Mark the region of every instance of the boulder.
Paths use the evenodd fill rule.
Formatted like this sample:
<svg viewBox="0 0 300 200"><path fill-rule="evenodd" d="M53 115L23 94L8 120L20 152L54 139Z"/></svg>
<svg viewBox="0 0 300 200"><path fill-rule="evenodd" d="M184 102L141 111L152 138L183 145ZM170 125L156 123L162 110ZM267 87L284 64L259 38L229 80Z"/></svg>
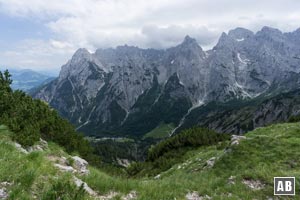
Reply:
<svg viewBox="0 0 300 200"><path fill-rule="evenodd" d="M77 178L77 177L74 176L73 179L74 177L74 182L77 187L81 187L83 184L83 189L90 195L95 196L98 194L88 186L87 183L83 182L82 180Z"/></svg>
<svg viewBox="0 0 300 200"><path fill-rule="evenodd" d="M63 156L61 157L54 155L48 155L47 158L48 160L54 163L56 163L64 166L68 166L69 164L68 160Z"/></svg>
<svg viewBox="0 0 300 200"><path fill-rule="evenodd" d="M233 135L231 137L231 146L234 145L239 145L240 141L246 139L246 137L245 136Z"/></svg>
<svg viewBox="0 0 300 200"><path fill-rule="evenodd" d="M29 152L25 149L18 143L14 143L14 144L17 149L18 150L23 153L28 154Z"/></svg>
<svg viewBox="0 0 300 200"><path fill-rule="evenodd" d="M77 156L73 156L72 159L74 160L74 164L73 165L76 170L80 173L84 175L88 174L89 172L88 168L87 170L88 164L89 163L85 160Z"/></svg>
<svg viewBox="0 0 300 200"><path fill-rule="evenodd" d="M29 152L38 151L43 151L47 149L48 147L48 143L44 140L40 138L40 142L39 140L38 144L32 146L27 148L28 153Z"/></svg>

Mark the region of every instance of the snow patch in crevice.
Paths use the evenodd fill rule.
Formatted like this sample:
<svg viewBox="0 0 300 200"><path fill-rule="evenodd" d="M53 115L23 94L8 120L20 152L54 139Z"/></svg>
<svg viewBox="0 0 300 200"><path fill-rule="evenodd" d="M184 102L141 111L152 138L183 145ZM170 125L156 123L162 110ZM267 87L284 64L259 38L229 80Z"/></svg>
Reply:
<svg viewBox="0 0 300 200"><path fill-rule="evenodd" d="M237 89L238 87L239 91L241 91L243 99L244 98L254 98L260 95L261 94L263 93L250 94L246 91L244 86L240 85L236 80L235 85Z"/></svg>
<svg viewBox="0 0 300 200"><path fill-rule="evenodd" d="M236 80L235 85L242 93L242 97L245 98L249 97L252 98L252 94L251 96L248 92L245 91L244 86L240 85Z"/></svg>
<svg viewBox="0 0 300 200"><path fill-rule="evenodd" d="M204 51L204 58L208 58L209 54L207 51Z"/></svg>
<svg viewBox="0 0 300 200"><path fill-rule="evenodd" d="M126 115L124 119L122 120L121 125L123 125L127 119L129 115L129 111L126 110Z"/></svg>
<svg viewBox="0 0 300 200"><path fill-rule="evenodd" d="M69 76L68 78L67 78L70 83L72 87L72 95L75 105L76 105L75 108L78 108L78 106L75 96L76 95L80 102L80 108L83 110L82 100L78 94L75 90L75 87L71 79L70 78ZM74 110L73 112L72 110L72 116L73 114Z"/></svg>
<svg viewBox="0 0 300 200"><path fill-rule="evenodd" d="M241 64L247 65L247 62L250 60L246 59L242 59L239 52L238 54L237 52L237 57L240 63L243 63Z"/></svg>
<svg viewBox="0 0 300 200"><path fill-rule="evenodd" d="M270 85L271 87L271 85L270 81L266 80L265 81L269 87Z"/></svg>
<svg viewBox="0 0 300 200"><path fill-rule="evenodd" d="M177 71L176 74L179 81L179 84L183 86L185 86L183 82L180 80L180 77Z"/></svg>
<svg viewBox="0 0 300 200"><path fill-rule="evenodd" d="M168 80L169 79L165 80L164 85L163 83L162 89L158 96L156 98L154 102L150 107L154 106L158 101L162 95L166 84Z"/></svg>
<svg viewBox="0 0 300 200"><path fill-rule="evenodd" d="M85 123L84 123L76 128L76 130L78 130L89 123L90 121L91 116L94 111L96 107L97 106L94 106L91 111ZM80 120L81 122L81 117Z"/></svg>
<svg viewBox="0 0 300 200"><path fill-rule="evenodd" d="M239 38L235 40L238 42L244 41L244 38Z"/></svg>
<svg viewBox="0 0 300 200"><path fill-rule="evenodd" d="M190 108L189 109L188 111L183 117L180 121L179 125L175 128L174 128L170 134L168 135L171 136L176 132L176 130L182 126L186 118L191 112L193 110L203 105L204 105L204 101L202 100L197 100L199 101Z"/></svg>

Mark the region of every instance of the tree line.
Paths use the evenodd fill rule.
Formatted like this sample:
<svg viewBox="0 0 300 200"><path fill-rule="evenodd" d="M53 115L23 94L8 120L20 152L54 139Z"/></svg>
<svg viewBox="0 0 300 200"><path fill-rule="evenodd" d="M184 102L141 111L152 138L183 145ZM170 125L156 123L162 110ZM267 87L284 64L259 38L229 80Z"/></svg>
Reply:
<svg viewBox="0 0 300 200"><path fill-rule="evenodd" d="M152 176L162 172L171 168L174 164L182 162L184 160L184 156L187 151L203 146L216 145L220 145L223 149L223 145L226 145L226 140L230 139L228 134L221 134L209 129L205 128L197 127L192 127L194 128L187 129L174 136L160 142L149 149L147 159L145 162L137 162L132 164L127 170L129 176Z"/></svg>
<svg viewBox="0 0 300 200"><path fill-rule="evenodd" d="M74 127L66 120L60 117L58 113L47 105L47 103L40 100L34 99L27 95L22 91L19 90L13 91L10 86L12 82L10 73L7 70L3 72L0 71L0 124L6 125L13 133L13 140L14 140L24 146L31 146L41 138L45 139L45 140L54 142L65 148L68 153L77 152L83 157L91 162L97 163L99 159L93 152L93 149L87 140L85 140L82 134L77 133Z"/></svg>

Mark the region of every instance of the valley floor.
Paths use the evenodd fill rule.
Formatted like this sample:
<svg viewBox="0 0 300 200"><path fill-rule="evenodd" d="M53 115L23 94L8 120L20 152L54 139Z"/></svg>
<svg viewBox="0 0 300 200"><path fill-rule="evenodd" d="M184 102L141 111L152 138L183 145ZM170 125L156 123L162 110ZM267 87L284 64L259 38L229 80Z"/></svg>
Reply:
<svg viewBox="0 0 300 200"><path fill-rule="evenodd" d="M273 199L273 176L296 176L296 186L300 186L300 123L274 124L264 128L259 128L236 140L223 144L206 147L201 147L185 154L185 162L175 165L167 171L161 173L155 177L135 178L113 177L93 167L89 167L89 175L74 174L97 193L94 197L84 194L74 184L72 172L61 172L47 159L50 155L70 157L61 148L50 142L46 151L37 151L27 154L18 151L11 140L9 131L3 125L0 129L0 190L6 193L9 199L49 199L62 195L66 199L124 199L159 200L188 199L192 200L205 199ZM296 198L300 193L296 189Z"/></svg>

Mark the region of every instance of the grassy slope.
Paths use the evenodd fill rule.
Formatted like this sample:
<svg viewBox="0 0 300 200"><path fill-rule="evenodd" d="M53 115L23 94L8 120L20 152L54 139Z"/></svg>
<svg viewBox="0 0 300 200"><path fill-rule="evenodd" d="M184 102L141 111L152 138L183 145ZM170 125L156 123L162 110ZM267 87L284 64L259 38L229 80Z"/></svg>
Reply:
<svg viewBox="0 0 300 200"><path fill-rule="evenodd" d="M84 178L88 185L101 194L105 194L114 191L126 194L132 190L138 191L138 199L155 200L184 199L186 194L190 191L196 191L201 195L208 195L216 199L265 199L273 196L273 176L293 176L298 177L296 185L298 188L300 173L300 123L290 123L288 124L280 124L258 129L246 134L247 140L242 140L239 145L230 147L229 153L225 153L223 149L216 146L202 147L196 150L188 152L185 156L185 162L178 165L174 166L168 171L161 173L161 178L156 180L152 178L136 179L127 179L120 177L112 177L90 166L91 174ZM1 132L0 155L1 159L0 172L0 181L21 182L20 185L13 186L13 194L18 195L19 199L29 199L32 190L40 195L51 190L51 182L58 180L54 178L58 173L47 161L44 157L48 152L32 153L28 155L24 155L16 151L9 143L8 135ZM242 183L243 179L258 180L262 182L266 185L264 189L255 191L251 189ZM218 158L213 168L205 168L205 162L212 157ZM236 175L235 184L228 184L228 178ZM68 180L68 173L58 179L61 180ZM51 150L51 153L62 153L56 146L56 150ZM50 181L44 181L45 178ZM27 191L30 186L30 192ZM296 194L299 195L298 189Z"/></svg>
<svg viewBox="0 0 300 200"><path fill-rule="evenodd" d="M67 200L77 199L73 197L77 190L71 179L71 174L59 172L46 158L46 156L51 154L68 156L62 149L55 144L49 144L49 149L46 151L33 152L29 154L25 154L16 149L13 142L11 140L11 132L8 131L6 127L0 125L0 182L8 182L12 184L6 188L9 192L9 199L23 199L21 200L42 199L49 200L54 198L60 193L64 193L63 198ZM89 197L85 195L83 198L88 199Z"/></svg>
<svg viewBox="0 0 300 200"><path fill-rule="evenodd" d="M216 199L266 199L273 196L273 176L291 176L300 177L300 123L294 123L292 124L280 124L254 130L246 135L248 139L242 141L238 146L231 146L231 153L224 153L224 149L219 149L215 146L197 149L186 154L186 162L175 166L168 171L161 174L161 179L127 180L110 177L98 171L94 171L86 180L92 187L101 188L103 193L112 190L127 192L131 190L136 190L139 195L139 199L175 199L184 199L184 196L190 191L197 191L201 195L208 195ZM254 191L241 182L245 179L248 180L258 180L265 184L265 189ZM219 157L214 167L210 169L204 167L207 160L212 157ZM236 175L235 184L228 184L228 178ZM296 185L300 184L298 179Z"/></svg>
<svg viewBox="0 0 300 200"><path fill-rule="evenodd" d="M163 123L161 124L154 129L147 133L144 137L145 138L153 138L160 139L168 137L170 133L175 127L173 124L165 124Z"/></svg>

